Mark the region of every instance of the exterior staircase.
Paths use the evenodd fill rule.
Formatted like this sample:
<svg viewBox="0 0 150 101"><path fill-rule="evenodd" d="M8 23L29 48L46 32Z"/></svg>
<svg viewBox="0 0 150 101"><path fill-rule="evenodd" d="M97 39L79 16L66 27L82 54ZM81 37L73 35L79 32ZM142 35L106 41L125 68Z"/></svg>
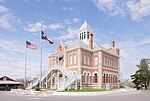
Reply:
<svg viewBox="0 0 150 101"><path fill-rule="evenodd" d="M81 75L79 74L74 74L67 68L63 66L61 66L57 64L53 65L52 64L51 69L50 67L44 75L43 73L43 77L42 75L41 80L39 79L41 78L39 78L35 80L30 84L29 85L27 88L28 89L30 89L36 86L37 84L38 86L39 81L42 81L46 78L49 74L50 73L55 70L58 70L62 72L60 73L62 73L67 77L63 82L62 80L57 90L65 90L65 89L76 81L79 80L81 80Z"/></svg>
<svg viewBox="0 0 150 101"><path fill-rule="evenodd" d="M75 74L73 75L69 78L65 79L65 81L62 81L59 87L58 86L58 90L64 90L68 88L71 84L75 83L75 81L80 80L81 80L81 75L79 74Z"/></svg>

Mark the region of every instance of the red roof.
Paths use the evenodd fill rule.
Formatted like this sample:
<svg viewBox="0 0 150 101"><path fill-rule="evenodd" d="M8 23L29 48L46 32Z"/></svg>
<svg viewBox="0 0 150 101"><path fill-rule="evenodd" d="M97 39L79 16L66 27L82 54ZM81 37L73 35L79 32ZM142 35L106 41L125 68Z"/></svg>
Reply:
<svg viewBox="0 0 150 101"><path fill-rule="evenodd" d="M6 76L2 76L4 77L0 77L0 81L16 81Z"/></svg>

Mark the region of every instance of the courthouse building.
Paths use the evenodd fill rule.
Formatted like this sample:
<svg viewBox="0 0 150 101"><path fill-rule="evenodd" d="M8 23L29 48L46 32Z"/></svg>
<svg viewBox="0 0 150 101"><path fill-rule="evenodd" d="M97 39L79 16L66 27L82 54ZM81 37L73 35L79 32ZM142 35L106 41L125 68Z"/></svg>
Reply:
<svg viewBox="0 0 150 101"><path fill-rule="evenodd" d="M78 29L77 34L78 34L78 38L72 42L68 44L63 44L65 43L60 42L57 48L55 53L50 55L49 58L49 68L47 72L42 77L42 87L50 88L54 89L63 90L70 88L71 89L85 89L106 88L104 87L108 86L111 88L117 88L119 87L120 73L120 60L119 49L115 47L115 43L113 40L110 48L106 48L97 43L94 39L94 34L92 29L86 21L85 21L82 26Z"/></svg>

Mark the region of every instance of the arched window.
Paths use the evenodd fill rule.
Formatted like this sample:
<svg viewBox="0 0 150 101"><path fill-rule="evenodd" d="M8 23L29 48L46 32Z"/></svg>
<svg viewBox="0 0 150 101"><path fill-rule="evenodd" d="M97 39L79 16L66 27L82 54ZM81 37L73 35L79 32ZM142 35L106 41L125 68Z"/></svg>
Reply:
<svg viewBox="0 0 150 101"><path fill-rule="evenodd" d="M103 82L104 84L106 82L105 77L106 75L104 73Z"/></svg>
<svg viewBox="0 0 150 101"><path fill-rule="evenodd" d="M113 75L113 83L115 83L115 75Z"/></svg>
<svg viewBox="0 0 150 101"><path fill-rule="evenodd" d="M97 83L97 73L94 73L94 83Z"/></svg>
<svg viewBox="0 0 150 101"><path fill-rule="evenodd" d="M106 83L108 83L108 74L106 74Z"/></svg>
<svg viewBox="0 0 150 101"><path fill-rule="evenodd" d="M83 82L86 83L86 73L84 73L84 75Z"/></svg>
<svg viewBox="0 0 150 101"><path fill-rule="evenodd" d="M82 41L83 39L83 32L82 34Z"/></svg>
<svg viewBox="0 0 150 101"><path fill-rule="evenodd" d="M87 76L87 83L90 83L90 73L88 73Z"/></svg>
<svg viewBox="0 0 150 101"><path fill-rule="evenodd" d="M117 74L115 77L115 82L116 84L118 80L117 79Z"/></svg>

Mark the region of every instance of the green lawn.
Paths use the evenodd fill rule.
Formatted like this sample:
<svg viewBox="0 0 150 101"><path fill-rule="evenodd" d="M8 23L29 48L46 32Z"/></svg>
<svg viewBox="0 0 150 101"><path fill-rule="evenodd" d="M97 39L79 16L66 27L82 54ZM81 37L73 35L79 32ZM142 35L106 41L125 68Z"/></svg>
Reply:
<svg viewBox="0 0 150 101"><path fill-rule="evenodd" d="M111 91L115 89L105 90L107 89L83 89L81 90L66 90L61 92L98 92L107 91Z"/></svg>

